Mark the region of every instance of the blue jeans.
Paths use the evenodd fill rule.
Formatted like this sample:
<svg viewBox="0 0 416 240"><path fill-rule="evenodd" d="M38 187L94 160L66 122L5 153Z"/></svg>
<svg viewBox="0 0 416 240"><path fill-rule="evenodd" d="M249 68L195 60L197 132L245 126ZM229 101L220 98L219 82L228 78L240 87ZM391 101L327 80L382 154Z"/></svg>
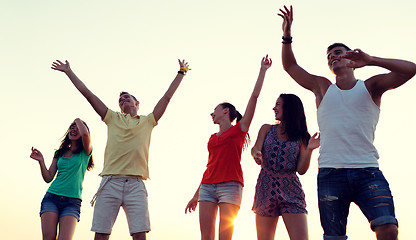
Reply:
<svg viewBox="0 0 416 240"><path fill-rule="evenodd" d="M46 192L46 193L41 203L41 207L40 214L41 215L45 212L53 212L57 214L58 214L58 218L69 215L75 217L79 222L80 218L81 199L61 196L62 195L51 194L53 193Z"/></svg>
<svg viewBox="0 0 416 240"><path fill-rule="evenodd" d="M321 223L324 231L324 239L347 239L346 234L346 226L350 203L352 202L356 203L368 220L373 231L376 226L380 226L386 224L392 224L399 225L395 216L393 198L390 191L388 182L384 177L381 171L377 168L340 169L330 168L320 168L318 175L318 191L319 207Z"/></svg>

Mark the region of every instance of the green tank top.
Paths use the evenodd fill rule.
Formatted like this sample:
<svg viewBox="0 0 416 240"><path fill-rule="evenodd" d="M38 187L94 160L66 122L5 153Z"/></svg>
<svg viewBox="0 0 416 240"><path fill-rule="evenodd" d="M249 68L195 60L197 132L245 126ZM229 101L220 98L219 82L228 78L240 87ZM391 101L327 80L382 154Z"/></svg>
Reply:
<svg viewBox="0 0 416 240"><path fill-rule="evenodd" d="M77 154L73 154L70 158L67 158L62 156L58 159L57 166L57 175L55 179L50 186L47 192L62 196L81 199L82 191L83 188L82 185L84 177L88 164L91 155L88 155L84 150Z"/></svg>

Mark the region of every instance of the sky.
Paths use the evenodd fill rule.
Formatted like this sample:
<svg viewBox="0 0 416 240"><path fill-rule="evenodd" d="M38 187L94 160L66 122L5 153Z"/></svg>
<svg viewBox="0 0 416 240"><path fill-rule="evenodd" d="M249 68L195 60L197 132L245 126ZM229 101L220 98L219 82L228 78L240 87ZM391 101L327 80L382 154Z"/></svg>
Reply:
<svg viewBox="0 0 416 240"><path fill-rule="evenodd" d="M57 59L69 61L73 70L88 87L111 109L118 110L118 93L127 90L140 100L139 114L150 113L175 76L179 68L177 59L184 59L189 62L191 69L172 98L167 110L153 131L150 149L150 179L146 181L152 230L147 239L196 239L200 238L198 213L184 214L185 207L198 186L207 162L206 145L210 135L218 130L218 126L213 124L210 115L216 105L224 101L232 102L240 112L244 111L258 74L262 57L269 53L274 63L268 71L249 132L253 145L260 127L266 123L274 123L273 105L280 93L294 93L303 100L310 133L318 131L313 94L299 86L284 71L281 64L281 18L276 14L283 5L294 5L294 20L292 30L294 52L299 64L311 73L335 80L326 63L326 47L334 42L341 42L375 56L416 61L415 34L416 14L416 2L408 0L387 1L353 0L343 3L325 0L317 1L236 0L222 1L176 0L142 1L127 0L117 1L56 1L0 0L0 104L3 113L0 122L2 137L0 148L2 196L0 200L0 218L1 239L41 239L39 211L40 203L49 185L43 181L37 162L29 158L31 146L37 147L42 152L48 167L66 129L77 116L85 121L90 128L96 167L85 175L81 218L73 239L93 239L94 233L90 232L93 210L89 203L99 185L106 139L106 126L65 75L50 68L52 62ZM415 207L412 175L416 166L414 152L416 128L415 97L416 79L411 79L407 84L383 94L375 144L380 153L379 165L388 180L394 197L400 239L416 239L414 228ZM245 183L241 209L235 222L234 239L256 239L254 214L251 210L259 168L248 151L244 151L242 161ZM317 206L316 185L318 151L314 151L309 172L300 177L306 195L310 240L323 239ZM347 229L348 239L375 239L367 221L358 208L352 204ZM130 239L125 215L122 209L113 230L111 239ZM363 79L387 71L375 66L356 70L356 78ZM276 238L283 240L288 238L283 222L279 220Z"/></svg>

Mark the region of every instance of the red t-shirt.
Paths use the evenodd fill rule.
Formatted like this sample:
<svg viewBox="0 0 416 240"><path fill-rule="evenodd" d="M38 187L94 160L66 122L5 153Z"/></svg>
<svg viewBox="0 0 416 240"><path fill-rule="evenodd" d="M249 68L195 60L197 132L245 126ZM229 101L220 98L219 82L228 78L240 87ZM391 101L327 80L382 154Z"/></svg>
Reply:
<svg viewBox="0 0 416 240"><path fill-rule="evenodd" d="M236 125L229 128L219 136L212 134L208 142L207 148L208 146L209 157L206 170L203 175L202 184L211 184L229 181L237 181L243 183L243 175L241 165L241 158L242 150L247 132L242 131L239 122Z"/></svg>

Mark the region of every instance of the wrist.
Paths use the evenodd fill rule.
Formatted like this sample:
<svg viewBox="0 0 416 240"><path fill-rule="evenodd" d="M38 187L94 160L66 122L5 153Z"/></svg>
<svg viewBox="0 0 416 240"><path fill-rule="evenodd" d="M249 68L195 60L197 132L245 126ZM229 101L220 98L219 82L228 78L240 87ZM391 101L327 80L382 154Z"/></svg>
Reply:
<svg viewBox="0 0 416 240"><path fill-rule="evenodd" d="M292 42L292 37L289 35L285 36L287 35L283 35L282 38L283 42L282 40L282 44L291 44Z"/></svg>

